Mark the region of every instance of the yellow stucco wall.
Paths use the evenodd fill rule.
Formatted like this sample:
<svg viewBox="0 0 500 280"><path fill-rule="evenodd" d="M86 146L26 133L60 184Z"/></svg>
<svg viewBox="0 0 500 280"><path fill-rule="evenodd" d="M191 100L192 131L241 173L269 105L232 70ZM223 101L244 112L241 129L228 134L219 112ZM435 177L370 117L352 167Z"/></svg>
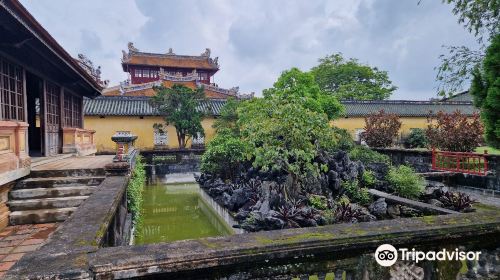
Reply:
<svg viewBox="0 0 500 280"><path fill-rule="evenodd" d="M84 128L95 130L95 141L98 152L114 152L115 145L111 138L118 130L124 130L129 131L138 136L136 143L136 147L143 150L150 150L154 148L154 133L153 124L158 123L164 123L161 117L145 117L141 118L136 116L108 116L101 118L98 116L85 116L84 123ZM363 129L365 125L364 118L342 118L334 121L332 125L348 130L355 140L357 130ZM428 124L427 118L423 117L418 118L401 117L402 127L400 131L400 135L406 135L414 128L420 128L425 129ZM205 133L205 144L214 137L215 132L212 126L215 118L205 118L202 123ZM168 148L178 148L175 128L172 126L167 126L168 144Z"/></svg>
<svg viewBox="0 0 500 280"><path fill-rule="evenodd" d="M356 130L363 129L365 125L365 121L363 117L358 117L354 118L341 118L333 121L333 125L347 130L355 139L356 135ZM415 128L419 128L423 129L427 128L428 124L428 119L425 117L399 117L402 124L400 131L400 135L406 135L410 133L411 129Z"/></svg>
<svg viewBox="0 0 500 280"><path fill-rule="evenodd" d="M95 141L98 152L115 152L115 144L110 138L119 130L129 131L138 136L136 143L136 147L142 150L150 150L154 148L154 133L153 124L158 123L164 123L161 117L146 117L141 118L137 116L107 116L103 118L96 116L84 116L84 128L95 130ZM202 123L205 133L205 142L207 142L213 138L215 133L214 129L212 127L214 120L212 117L203 119ZM175 128L170 125L167 129L168 148L178 148L178 143Z"/></svg>

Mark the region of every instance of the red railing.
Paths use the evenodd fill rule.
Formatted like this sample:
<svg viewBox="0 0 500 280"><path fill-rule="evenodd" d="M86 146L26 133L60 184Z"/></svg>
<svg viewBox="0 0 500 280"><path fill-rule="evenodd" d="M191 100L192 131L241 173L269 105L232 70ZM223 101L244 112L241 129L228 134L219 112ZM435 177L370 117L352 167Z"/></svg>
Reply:
<svg viewBox="0 0 500 280"><path fill-rule="evenodd" d="M435 170L456 172L470 174L486 176L488 170L487 151L485 150L484 154L462 152L458 152L436 151L434 148L432 151L432 169Z"/></svg>

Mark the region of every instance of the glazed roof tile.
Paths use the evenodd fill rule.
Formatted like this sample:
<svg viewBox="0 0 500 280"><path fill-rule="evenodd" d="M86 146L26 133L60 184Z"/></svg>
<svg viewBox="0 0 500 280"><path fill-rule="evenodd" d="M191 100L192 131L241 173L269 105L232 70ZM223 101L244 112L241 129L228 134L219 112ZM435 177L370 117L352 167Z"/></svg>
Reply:
<svg viewBox="0 0 500 280"><path fill-rule="evenodd" d="M383 100L385 101L341 101L346 109L345 117L363 117L376 112L383 110L387 113L393 113L401 117L426 117L430 115L434 115L440 111L451 113L458 110L467 115L471 115L480 111L470 102L452 102L420 101ZM97 98L84 100L84 109L86 115L144 116L150 116L157 115L156 111L149 103L149 97L109 96L102 96ZM209 99L200 105L200 109L210 112L209 108L212 108L211 115L219 115L221 109L226 102L225 100Z"/></svg>

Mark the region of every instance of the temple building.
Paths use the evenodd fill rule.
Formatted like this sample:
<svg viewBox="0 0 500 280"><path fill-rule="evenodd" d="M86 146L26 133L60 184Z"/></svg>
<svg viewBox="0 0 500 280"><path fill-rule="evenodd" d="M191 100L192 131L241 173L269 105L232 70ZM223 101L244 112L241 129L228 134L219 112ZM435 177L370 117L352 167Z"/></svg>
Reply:
<svg viewBox="0 0 500 280"><path fill-rule="evenodd" d="M100 95L105 83L100 80L99 71L82 54L77 58L72 57L17 0L0 1L0 228L4 227L8 220L8 209L5 204L8 192L17 179L29 175L33 163L57 157L61 154L88 155L96 152L93 140L93 131L84 129L83 106L83 98L93 98Z"/></svg>
<svg viewBox="0 0 500 280"><path fill-rule="evenodd" d="M204 52L196 56L175 54L171 48L165 53L152 53L139 51L132 43L128 43L128 51L123 51L122 64L123 71L128 75L128 79L118 85L109 87L103 90L103 96L93 99L85 99L85 127L96 131L96 143L98 152L111 152L115 149L111 136L118 130L128 130L139 136L135 145L142 150L165 149L178 149L175 128L171 125L162 130L152 128L155 123L164 123L163 119L149 104L149 98L155 94L154 87L162 85L169 88L175 84L181 84L193 89L202 87L207 101L200 105L200 110L209 110L210 114L201 122L205 132L205 137L196 137L188 143L189 147L201 147L214 136L213 121L218 116L220 109L228 98L244 99L251 98L253 94L240 94L238 86L228 89L222 88L215 84L213 77L219 70L218 57L212 58L210 49L207 48Z"/></svg>

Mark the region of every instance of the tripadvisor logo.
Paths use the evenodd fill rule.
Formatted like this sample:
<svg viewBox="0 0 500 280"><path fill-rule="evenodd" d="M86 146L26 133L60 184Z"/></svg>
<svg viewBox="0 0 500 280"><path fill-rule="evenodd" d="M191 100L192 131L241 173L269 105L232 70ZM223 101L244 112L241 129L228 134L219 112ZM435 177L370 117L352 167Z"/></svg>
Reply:
<svg viewBox="0 0 500 280"><path fill-rule="evenodd" d="M397 260L408 261L413 261L417 263L424 260L433 261L437 260L440 261L448 260L465 261L478 261L481 252L477 251L460 251L458 248L451 251L444 249L437 251L418 251L414 249L400 248L398 250L393 246L389 244L383 244L378 247L375 252L375 259L379 265L387 267L395 264Z"/></svg>

